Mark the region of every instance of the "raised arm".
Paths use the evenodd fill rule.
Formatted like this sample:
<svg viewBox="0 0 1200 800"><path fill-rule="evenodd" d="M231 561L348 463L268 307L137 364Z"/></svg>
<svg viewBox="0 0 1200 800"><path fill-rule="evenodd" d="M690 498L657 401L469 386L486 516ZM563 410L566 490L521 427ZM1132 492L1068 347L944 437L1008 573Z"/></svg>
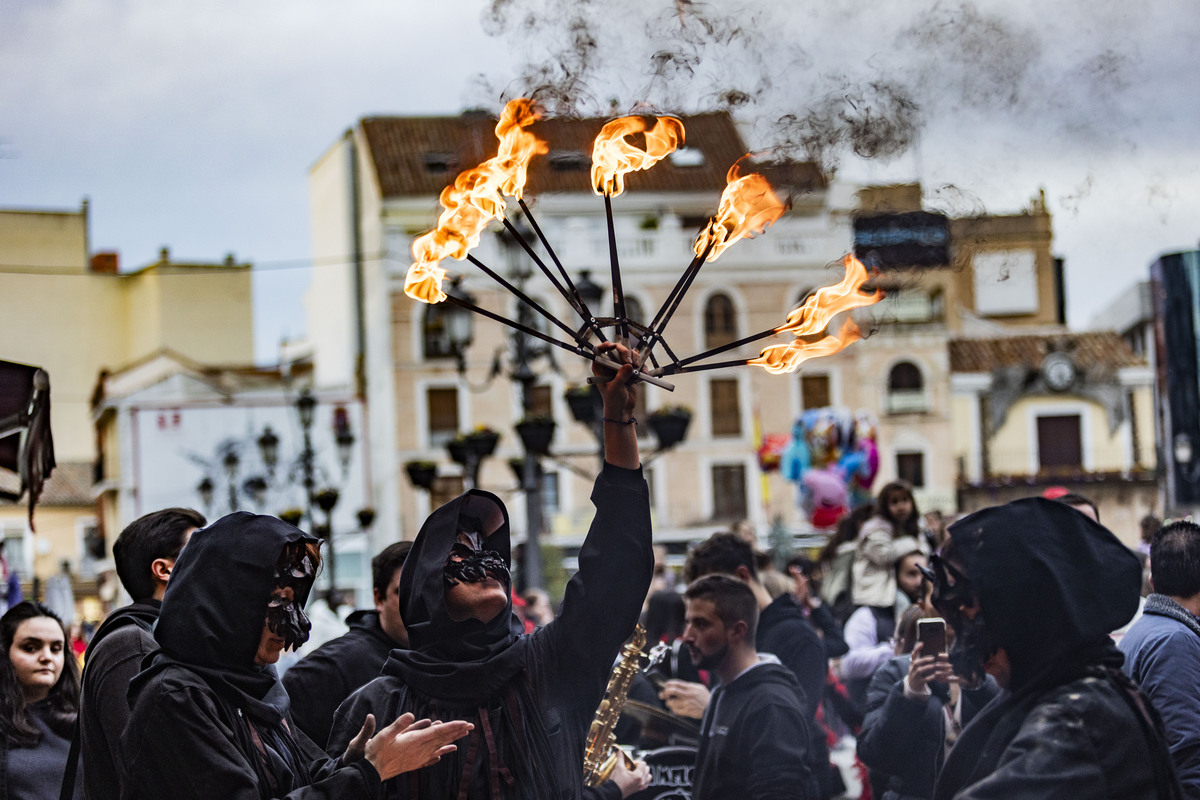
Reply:
<svg viewBox="0 0 1200 800"><path fill-rule="evenodd" d="M593 373L600 378L610 377L608 381L597 384L603 400L603 412L605 459L607 463L627 469L635 470L641 467L634 416L638 389L629 382L635 366L640 363L637 355L624 346L613 342L599 344L597 349L623 365L617 372L593 363Z"/></svg>

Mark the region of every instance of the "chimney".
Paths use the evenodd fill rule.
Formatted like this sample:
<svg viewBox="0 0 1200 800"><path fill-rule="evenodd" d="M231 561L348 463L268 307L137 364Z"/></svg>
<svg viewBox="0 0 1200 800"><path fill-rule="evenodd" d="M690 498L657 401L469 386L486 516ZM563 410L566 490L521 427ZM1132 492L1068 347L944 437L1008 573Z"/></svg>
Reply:
<svg viewBox="0 0 1200 800"><path fill-rule="evenodd" d="M101 251L93 254L90 264L90 272L100 274L117 274L119 271L119 253L115 251Z"/></svg>

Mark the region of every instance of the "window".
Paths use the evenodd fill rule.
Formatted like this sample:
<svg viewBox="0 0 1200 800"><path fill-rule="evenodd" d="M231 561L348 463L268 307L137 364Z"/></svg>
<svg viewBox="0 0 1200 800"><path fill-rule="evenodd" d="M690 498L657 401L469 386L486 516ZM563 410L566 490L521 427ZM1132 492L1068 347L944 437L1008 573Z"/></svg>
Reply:
<svg viewBox="0 0 1200 800"><path fill-rule="evenodd" d="M922 412L927 410L927 406L922 373L916 365L910 362L902 361L893 366L889 373L887 387L887 411L892 414Z"/></svg>
<svg viewBox="0 0 1200 800"><path fill-rule="evenodd" d="M713 516L714 521L739 521L746 518L748 509L745 478L745 467L740 463L730 465L714 465L711 470L712 478Z"/></svg>
<svg viewBox="0 0 1200 800"><path fill-rule="evenodd" d="M737 337L736 313L733 302L728 295L719 293L711 296L706 303L704 313L704 345L706 349L718 347L734 341Z"/></svg>
<svg viewBox="0 0 1200 800"><path fill-rule="evenodd" d="M1082 453L1081 416L1073 415L1039 416L1037 420L1039 470L1051 470L1067 468L1078 468L1082 466Z"/></svg>
<svg viewBox="0 0 1200 800"><path fill-rule="evenodd" d="M22 521L11 520L0 522L0 537L4 543L3 553L8 564L9 570L17 573L22 577L29 577L26 563L26 524Z"/></svg>
<svg viewBox="0 0 1200 800"><path fill-rule="evenodd" d="M810 375L806 374L800 376L801 399L802 409L807 410L827 407L831 405L830 388L830 380L828 375Z"/></svg>
<svg viewBox="0 0 1200 800"><path fill-rule="evenodd" d="M427 392L427 403L429 442L431 447L442 447L457 435L459 428L458 401L458 389L453 387L429 388Z"/></svg>
<svg viewBox="0 0 1200 800"><path fill-rule="evenodd" d="M542 474L542 498L543 514L546 519L550 519L560 509L559 486L559 477L556 471L547 471Z"/></svg>
<svg viewBox="0 0 1200 800"><path fill-rule="evenodd" d="M542 416L553 417L553 409L551 387L547 384L534 386L531 391L531 407L529 413L530 416Z"/></svg>
<svg viewBox="0 0 1200 800"><path fill-rule="evenodd" d="M924 465L924 452L906 452L902 451L896 453L896 474L899 479L906 482L915 488L921 488L925 486Z"/></svg>
<svg viewBox="0 0 1200 800"><path fill-rule="evenodd" d="M742 431L738 387L738 382L734 379L714 379L709 383L711 418L711 432L714 437L721 436L740 436Z"/></svg>
<svg viewBox="0 0 1200 800"><path fill-rule="evenodd" d="M425 306L422 326L423 342L423 355L425 359L433 359L452 358L456 355L450 339L449 330L446 324L446 304L433 304Z"/></svg>

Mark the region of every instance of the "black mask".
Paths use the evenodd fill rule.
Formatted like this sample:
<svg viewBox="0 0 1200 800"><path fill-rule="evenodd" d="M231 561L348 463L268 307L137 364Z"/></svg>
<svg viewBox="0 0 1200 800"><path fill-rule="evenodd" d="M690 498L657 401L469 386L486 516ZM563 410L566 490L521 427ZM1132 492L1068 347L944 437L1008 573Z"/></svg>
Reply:
<svg viewBox="0 0 1200 800"><path fill-rule="evenodd" d="M305 643L309 638L312 626L299 603L273 593L266 611L266 623L269 630L283 639L285 649L293 649ZM315 576L315 570L311 559L303 549L286 548L277 567L275 591L291 588L294 596L303 596Z"/></svg>
<svg viewBox="0 0 1200 800"><path fill-rule="evenodd" d="M294 601L279 597L272 597L268 604L266 616L266 623L269 630L283 639L285 649L293 649L305 643L309 638L312 626L300 605Z"/></svg>
<svg viewBox="0 0 1200 800"><path fill-rule="evenodd" d="M481 583L490 575L507 586L510 585L510 572L499 552L488 550L478 550L465 554L460 554L460 560L451 560L444 566L444 578L446 586L454 586L460 582L471 583Z"/></svg>
<svg viewBox="0 0 1200 800"><path fill-rule="evenodd" d="M982 610L972 619L960 614L955 628L955 640L948 654L951 665L956 675L963 679L966 685L975 686L986 676L985 664L998 650L999 646L987 625Z"/></svg>

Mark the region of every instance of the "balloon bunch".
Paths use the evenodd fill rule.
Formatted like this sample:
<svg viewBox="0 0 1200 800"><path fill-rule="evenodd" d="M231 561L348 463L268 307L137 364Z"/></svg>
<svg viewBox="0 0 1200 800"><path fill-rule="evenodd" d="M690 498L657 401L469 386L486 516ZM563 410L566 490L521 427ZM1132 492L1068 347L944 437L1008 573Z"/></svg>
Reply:
<svg viewBox="0 0 1200 800"><path fill-rule="evenodd" d="M871 501L871 486L878 472L879 463L876 421L870 413L863 410L853 413L844 408L828 407L804 411L795 421L791 439L780 458L781 475L798 485L798 504L815 527L832 527L849 509Z"/></svg>

